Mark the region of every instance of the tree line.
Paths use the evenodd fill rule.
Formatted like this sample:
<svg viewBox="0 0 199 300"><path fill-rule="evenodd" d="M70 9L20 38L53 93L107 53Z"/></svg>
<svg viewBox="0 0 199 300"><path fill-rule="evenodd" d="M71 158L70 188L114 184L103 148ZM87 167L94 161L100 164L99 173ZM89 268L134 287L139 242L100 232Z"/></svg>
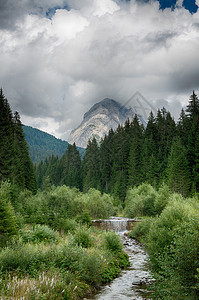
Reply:
<svg viewBox="0 0 199 300"><path fill-rule="evenodd" d="M30 158L28 148L24 135L19 113L18 112L12 113L10 106L8 102L3 93L2 89L0 89L0 182L8 180L17 185L23 189L28 189L32 191L32 192L36 192L37 186L35 174L33 165Z"/></svg>
<svg viewBox="0 0 199 300"><path fill-rule="evenodd" d="M197 96L193 90L186 109L182 109L179 119L176 123L170 113L164 108L158 111L155 117L151 111L146 128L140 122L136 115L131 123L128 119L123 127L119 125L116 131L110 130L108 134L98 144L95 138L89 141L82 161L75 144L69 145L65 153L60 159L56 156L51 156L40 163L35 167L38 185L42 189L49 185L53 184L57 186L64 184L70 187L77 187L82 191L86 192L91 188L96 188L102 192L111 193L119 201L125 199L127 189L130 187L135 187L143 183L148 183L157 188L160 187L163 182L167 183L172 191L180 193L185 197L199 191L199 101Z"/></svg>

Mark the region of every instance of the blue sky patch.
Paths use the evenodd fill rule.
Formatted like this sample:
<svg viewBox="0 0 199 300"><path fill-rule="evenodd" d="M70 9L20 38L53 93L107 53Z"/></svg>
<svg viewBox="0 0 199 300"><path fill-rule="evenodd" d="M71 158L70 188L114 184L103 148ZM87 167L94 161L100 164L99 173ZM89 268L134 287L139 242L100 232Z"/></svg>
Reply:
<svg viewBox="0 0 199 300"><path fill-rule="evenodd" d="M195 2L195 0L185 0L183 1L183 5L188 11L189 9L190 13L193 13L197 12L198 7ZM176 4L177 0L158 0L160 4L160 8L162 9L169 8L174 9ZM136 1L142 3L146 2L144 3L151 1L149 0L138 0ZM128 2L131 0L125 0ZM157 0L153 0L155 1Z"/></svg>

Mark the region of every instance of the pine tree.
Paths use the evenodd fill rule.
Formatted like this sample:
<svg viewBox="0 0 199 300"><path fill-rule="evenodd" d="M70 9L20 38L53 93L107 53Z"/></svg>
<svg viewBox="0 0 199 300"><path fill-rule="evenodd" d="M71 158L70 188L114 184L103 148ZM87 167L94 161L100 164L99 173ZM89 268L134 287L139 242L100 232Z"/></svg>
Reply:
<svg viewBox="0 0 199 300"><path fill-rule="evenodd" d="M79 152L76 147L75 143L72 145L69 144L65 155L64 158L63 172L62 177L63 175L63 182L68 186L72 187L76 187L80 189L82 189L81 172L81 158Z"/></svg>
<svg viewBox="0 0 199 300"><path fill-rule="evenodd" d="M104 137L105 138L101 141L100 148L100 163L101 183L101 191L106 193L111 192L111 185L110 183L112 174L113 158L113 148L114 136L115 134L113 130L111 129L108 134L108 135Z"/></svg>
<svg viewBox="0 0 199 300"><path fill-rule="evenodd" d="M131 130L131 141L129 157L128 162L128 175L129 177L128 181L128 185L132 187L138 185L142 182L143 182L142 163L142 159L141 155L142 151L143 135L143 128L139 123L139 121L136 115L135 116L132 123Z"/></svg>
<svg viewBox="0 0 199 300"><path fill-rule="evenodd" d="M173 141L171 149L171 152L168 159L168 164L166 172L167 176L167 182L172 191L180 193L184 196L187 197L190 191L191 181L191 175L189 171L189 167L187 157L187 152L181 141L179 137L175 137Z"/></svg>
<svg viewBox="0 0 199 300"><path fill-rule="evenodd" d="M165 175L165 171L167 166L168 160L168 156L170 151L173 138L176 136L176 127L175 122L171 116L170 112L167 112L165 108L158 110L158 111L156 119L156 126L158 134L157 139L157 158L159 165L159 181L161 182Z"/></svg>
<svg viewBox="0 0 199 300"><path fill-rule="evenodd" d="M31 161L29 153L28 148L23 131L22 125L20 120L20 116L18 112L15 112L13 120L14 126L14 143L15 155L16 159L15 166L16 171L15 172L15 177L17 184L24 188L26 188L30 190L35 193L37 189L36 179L32 162Z"/></svg>
<svg viewBox="0 0 199 300"><path fill-rule="evenodd" d="M128 134L129 127L127 122L124 127L123 127L119 125L115 133L112 145L113 145L113 151L111 156L112 158L111 181L110 179L111 188L111 192L117 197L124 201L126 193L126 191L128 183L128 169L127 171L129 152L129 132Z"/></svg>
<svg viewBox="0 0 199 300"><path fill-rule="evenodd" d="M16 218L15 215L14 210L10 202L11 201L6 201L9 199L5 199L2 194L0 189L0 236L3 235L8 235L8 236L16 234L17 232Z"/></svg>
<svg viewBox="0 0 199 300"><path fill-rule="evenodd" d="M155 186L158 182L159 172L159 163L157 159L159 138L158 137L158 131L154 116L152 112L151 111L148 121L146 129L145 128L141 154L142 172L143 182L147 182Z"/></svg>
<svg viewBox="0 0 199 300"><path fill-rule="evenodd" d="M96 189L100 188L101 183L100 182L100 157L99 148L97 142L95 138L93 138L93 141L89 140L83 160L82 165L83 187L83 189L86 193L91 188L96 188Z"/></svg>
<svg viewBox="0 0 199 300"><path fill-rule="evenodd" d="M199 116L199 100L197 96L193 90L192 96L191 94L190 98L189 103L187 106L186 112L188 112L189 118L192 121L197 123L198 126Z"/></svg>
<svg viewBox="0 0 199 300"><path fill-rule="evenodd" d="M36 181L32 163L30 159L28 149L23 132L22 126L19 114L16 112L13 117L8 101L4 96L1 88L0 93L0 151L0 181L9 179L12 183L16 183L22 188L26 188L36 193Z"/></svg>
<svg viewBox="0 0 199 300"><path fill-rule="evenodd" d="M12 115L10 107L8 102L3 93L2 88L0 91L0 181L8 179L13 179L14 175L14 166L15 156L13 155L14 151L14 146L13 142L14 138L14 132L12 120Z"/></svg>
<svg viewBox="0 0 199 300"><path fill-rule="evenodd" d="M188 158L190 171L192 175L192 179L193 183L192 190L196 189L196 191L199 191L198 188L198 152L199 144L198 146L199 138L198 140L199 124L199 100L197 96L193 90L193 94L190 97L189 103L187 106L186 112L188 113L187 118L188 118L189 128L189 132L185 131L184 134L188 136L187 143L187 156Z"/></svg>

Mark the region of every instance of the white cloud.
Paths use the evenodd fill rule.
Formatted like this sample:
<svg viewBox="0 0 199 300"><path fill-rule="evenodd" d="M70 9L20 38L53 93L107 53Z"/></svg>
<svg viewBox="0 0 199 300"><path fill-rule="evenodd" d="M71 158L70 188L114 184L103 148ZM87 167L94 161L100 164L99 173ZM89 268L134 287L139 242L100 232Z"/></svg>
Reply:
<svg viewBox="0 0 199 300"><path fill-rule="evenodd" d="M111 0L104 0L98 1L100 0L94 0L94 8L93 15L96 16L100 17L107 13L109 14L113 14L115 12L120 9L118 5L113 1Z"/></svg>
<svg viewBox="0 0 199 300"><path fill-rule="evenodd" d="M75 38L78 33L84 30L85 27L89 25L89 22L85 18L81 16L79 12L75 10L68 11L66 10L61 9L57 10L53 18L52 19L52 29L55 35L61 38L62 40Z"/></svg>
<svg viewBox="0 0 199 300"><path fill-rule="evenodd" d="M124 103L138 89L148 100L163 99L168 103L173 111L177 111L180 103L184 105L185 99L189 100L189 95L193 89L198 89L199 75L199 12L192 15L182 7L177 8L173 11L170 9L160 10L158 1L139 4L134 0L127 3L109 0L66 0L51 0L50 2L34 0L31 10L38 11L39 4L45 11L54 6L59 6L63 8L57 9L52 19L46 18L45 14L27 14L25 9L23 17L16 18L17 27L12 26L12 30L5 30L7 24L3 23L0 33L0 82L13 110L18 110L22 116L22 120L39 125L41 129L49 131L60 137L66 137L66 133L79 124L85 111L92 105L105 97L113 98ZM62 7L67 4L72 8L69 12ZM11 2L15 7L17 2ZM44 126L41 120L46 122ZM21 0L20 5L25 2ZM181 2L177 1L179 7Z"/></svg>

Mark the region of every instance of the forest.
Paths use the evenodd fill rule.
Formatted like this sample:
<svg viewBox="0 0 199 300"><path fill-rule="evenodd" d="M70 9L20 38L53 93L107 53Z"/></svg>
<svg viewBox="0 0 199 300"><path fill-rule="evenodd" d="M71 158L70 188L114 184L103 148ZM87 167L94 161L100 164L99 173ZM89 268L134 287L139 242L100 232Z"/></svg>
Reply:
<svg viewBox="0 0 199 300"><path fill-rule="evenodd" d="M68 146L68 142L65 141L57 138L52 135L35 128L30 127L32 126L27 126L23 124L23 130L28 147L31 160L33 164L37 164L48 157L53 154L59 156L57 157L61 157L65 152ZM80 154L82 158L85 151L85 149L77 147L77 148L80 153Z"/></svg>
<svg viewBox="0 0 199 300"><path fill-rule="evenodd" d="M113 216L139 217L141 222L128 234L143 244L149 255L149 264L155 279L152 289L154 299L199 299L199 245L198 241L199 229L199 102L197 95L193 92L185 109L181 113L177 123L164 108L158 111L155 117L151 112L146 129L141 125L136 115L131 123L127 120L123 127L119 126L116 131L111 130L98 145L95 139L89 142L82 160L75 144L69 145L61 158L52 155L33 167L25 139L19 113L12 113L8 101L0 90L0 128L1 132L0 151L0 287L1 299L82 299L90 295L102 285L109 282L119 275L121 270L128 267L129 262L119 238L114 232L103 232L92 227L91 219L106 218Z"/></svg>
<svg viewBox="0 0 199 300"><path fill-rule="evenodd" d="M159 188L164 181L173 192L181 193L184 196L189 196L199 192L199 120L199 101L197 96L194 91L185 110L182 109L178 122L175 122L170 113L164 108L157 111L157 115L150 114L146 128L140 123L136 115L132 122L126 121L124 126L118 126L116 131L110 130L98 146L95 138L88 142L85 154L82 161L75 145L69 145L65 153L60 159L56 156L51 156L44 161L40 162L35 168L38 186L41 190L47 181L56 186L64 184L71 187L77 187L82 191L86 192L91 188L96 188L102 192L109 193L115 197L120 204L124 202L128 188L137 186L143 183L148 183L157 188Z"/></svg>

